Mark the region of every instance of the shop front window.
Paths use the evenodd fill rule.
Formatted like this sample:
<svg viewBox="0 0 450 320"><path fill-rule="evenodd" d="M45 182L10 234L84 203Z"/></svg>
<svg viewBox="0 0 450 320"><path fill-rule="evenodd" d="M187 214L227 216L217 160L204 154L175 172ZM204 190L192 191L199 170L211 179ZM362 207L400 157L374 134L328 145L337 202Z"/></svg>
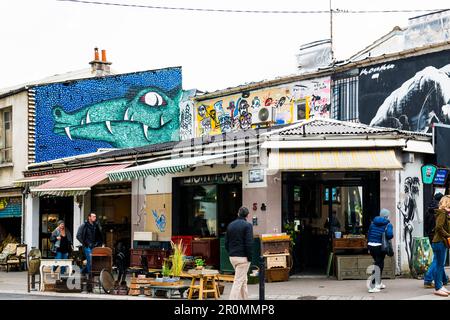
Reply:
<svg viewBox="0 0 450 320"><path fill-rule="evenodd" d="M202 236L203 237L215 237L217 234L217 185L208 185L206 186L199 186L195 188L193 200L194 200L194 208L192 220L194 233Z"/></svg>

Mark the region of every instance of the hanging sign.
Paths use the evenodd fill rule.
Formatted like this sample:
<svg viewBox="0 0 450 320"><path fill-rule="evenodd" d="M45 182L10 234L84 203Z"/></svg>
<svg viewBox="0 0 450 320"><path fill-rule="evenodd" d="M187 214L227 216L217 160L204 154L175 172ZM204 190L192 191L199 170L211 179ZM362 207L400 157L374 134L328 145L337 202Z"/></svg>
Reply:
<svg viewBox="0 0 450 320"><path fill-rule="evenodd" d="M434 180L436 173L437 169L436 166L432 165L426 165L422 166L422 178L423 184L432 184Z"/></svg>

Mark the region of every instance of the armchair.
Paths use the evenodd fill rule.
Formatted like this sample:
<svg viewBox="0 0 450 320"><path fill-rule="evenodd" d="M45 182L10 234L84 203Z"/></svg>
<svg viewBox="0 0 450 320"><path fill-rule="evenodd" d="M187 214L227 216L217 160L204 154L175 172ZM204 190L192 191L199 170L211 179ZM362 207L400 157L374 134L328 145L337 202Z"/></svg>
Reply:
<svg viewBox="0 0 450 320"><path fill-rule="evenodd" d="M0 254L0 266L6 266L8 272L8 261L10 258L12 256L16 254L18 243L10 243L6 245L3 250Z"/></svg>
<svg viewBox="0 0 450 320"><path fill-rule="evenodd" d="M20 271L22 267L21 266L26 265L27 259L27 245L25 244L21 244L16 246L16 253L9 256L7 260L7 272L9 272L10 265L11 266L16 266Z"/></svg>

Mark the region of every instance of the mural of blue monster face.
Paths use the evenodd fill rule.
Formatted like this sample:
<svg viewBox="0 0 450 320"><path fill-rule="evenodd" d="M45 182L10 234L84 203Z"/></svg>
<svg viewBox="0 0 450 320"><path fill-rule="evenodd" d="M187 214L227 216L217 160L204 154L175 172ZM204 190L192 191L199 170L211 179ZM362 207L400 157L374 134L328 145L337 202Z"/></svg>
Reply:
<svg viewBox="0 0 450 320"><path fill-rule="evenodd" d="M146 145L179 140L179 102L182 96L180 68L169 68L159 70L80 80L64 83L49 84L36 87L36 162L46 161L59 158L94 152L99 148L119 148L138 147Z"/></svg>

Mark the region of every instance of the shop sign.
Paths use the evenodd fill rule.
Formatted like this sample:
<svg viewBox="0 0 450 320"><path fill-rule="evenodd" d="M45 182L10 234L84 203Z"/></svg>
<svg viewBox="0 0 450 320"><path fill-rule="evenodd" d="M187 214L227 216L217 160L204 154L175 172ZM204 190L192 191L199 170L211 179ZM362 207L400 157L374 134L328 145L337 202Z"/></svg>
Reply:
<svg viewBox="0 0 450 320"><path fill-rule="evenodd" d="M448 176L449 170L447 169L437 169L436 174L434 179L433 184L438 185L445 185Z"/></svg>
<svg viewBox="0 0 450 320"><path fill-rule="evenodd" d="M264 181L264 170L262 169L252 169L254 170L249 170L249 183L253 183L262 182Z"/></svg>
<svg viewBox="0 0 450 320"><path fill-rule="evenodd" d="M434 180L436 174L437 168L433 165L425 165L423 166L422 167L422 178L423 184L432 184Z"/></svg>
<svg viewBox="0 0 450 320"><path fill-rule="evenodd" d="M192 185L215 184L221 184L234 183L238 183L242 181L242 173L225 173L223 174L205 175L201 176L197 176L187 177L183 178L182 183L184 185Z"/></svg>

